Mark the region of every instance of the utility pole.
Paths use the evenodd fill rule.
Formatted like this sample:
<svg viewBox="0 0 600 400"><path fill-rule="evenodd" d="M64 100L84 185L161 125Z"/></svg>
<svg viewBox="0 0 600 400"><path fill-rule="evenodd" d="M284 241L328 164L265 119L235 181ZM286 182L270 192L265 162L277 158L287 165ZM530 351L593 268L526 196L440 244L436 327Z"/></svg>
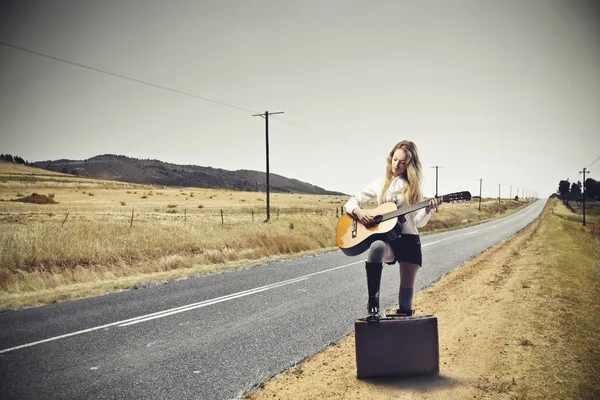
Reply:
<svg viewBox="0 0 600 400"><path fill-rule="evenodd" d="M585 205L586 207L585 198L585 181L586 167L584 167L582 172L581 170L579 173L583 173L583 226L586 226L586 218L585 209L586 211Z"/></svg>
<svg viewBox="0 0 600 400"><path fill-rule="evenodd" d="M500 205L501 199L500 201L501 197L501 184L498 184L499 188L499 192L498 201Z"/></svg>
<svg viewBox="0 0 600 400"><path fill-rule="evenodd" d="M436 170L436 188L435 195L437 198L438 194L438 168L443 168L443 166L439 166L435 165L437 166L431 166L431 168L435 168Z"/></svg>
<svg viewBox="0 0 600 400"><path fill-rule="evenodd" d="M479 211L481 211L481 202L482 186L482 178L479 179L480 183L480 187L479 202Z"/></svg>
<svg viewBox="0 0 600 400"><path fill-rule="evenodd" d="M256 114L252 116L259 116L264 118L266 122L266 129L265 133L266 143L266 213L267 213L265 222L270 222L270 195L269 172L269 143L268 134L269 130L268 127L269 115L282 114L283 112L270 113L266 110L265 114Z"/></svg>
<svg viewBox="0 0 600 400"><path fill-rule="evenodd" d="M512 184L510 187L509 198L509 200L512 201Z"/></svg>

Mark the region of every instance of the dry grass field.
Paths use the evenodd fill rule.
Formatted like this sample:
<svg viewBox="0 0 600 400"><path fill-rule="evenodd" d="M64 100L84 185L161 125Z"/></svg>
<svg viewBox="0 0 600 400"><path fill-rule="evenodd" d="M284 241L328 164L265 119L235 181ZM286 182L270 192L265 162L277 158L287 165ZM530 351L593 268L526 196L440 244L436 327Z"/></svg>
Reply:
<svg viewBox="0 0 600 400"><path fill-rule="evenodd" d="M157 187L78 177L14 164L0 163L0 308L15 308L86 296L230 268L235 268L284 257L293 257L335 249L335 226L347 197L271 193L271 222L264 223L266 214L265 193L231 191L196 188ZM506 200L484 199L479 212L477 200L458 204L443 204L422 232L440 231L474 224L506 215L523 207L527 203ZM13 201L34 194L53 200L56 204L36 204Z"/></svg>

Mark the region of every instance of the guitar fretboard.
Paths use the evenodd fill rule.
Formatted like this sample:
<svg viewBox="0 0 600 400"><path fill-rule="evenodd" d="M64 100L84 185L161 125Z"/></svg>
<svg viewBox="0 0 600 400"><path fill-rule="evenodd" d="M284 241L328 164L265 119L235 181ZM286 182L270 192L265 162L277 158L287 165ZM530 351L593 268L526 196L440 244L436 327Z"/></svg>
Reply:
<svg viewBox="0 0 600 400"><path fill-rule="evenodd" d="M385 221L395 217L401 216L428 206L429 200L412 205L405 206L393 211L387 213L381 214L382 218L382 221Z"/></svg>

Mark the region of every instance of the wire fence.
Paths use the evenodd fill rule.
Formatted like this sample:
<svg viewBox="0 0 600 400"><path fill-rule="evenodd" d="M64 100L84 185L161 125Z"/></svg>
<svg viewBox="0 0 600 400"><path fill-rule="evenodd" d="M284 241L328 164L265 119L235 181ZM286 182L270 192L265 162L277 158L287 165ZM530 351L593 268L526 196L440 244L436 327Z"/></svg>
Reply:
<svg viewBox="0 0 600 400"><path fill-rule="evenodd" d="M146 208L129 208L125 210L114 209L110 210L57 210L57 212L8 212L0 213L0 222L14 223L43 222L57 223L65 227L70 224L88 221L118 223L127 223L131 228L137 224L145 224L154 222L165 223L200 224L216 224L265 222L267 216L266 207L258 208L243 207L239 208L169 209L154 210ZM270 215L270 221L276 221L282 219L315 218L339 218L344 214L343 206L338 207L322 208L293 207L271 208Z"/></svg>

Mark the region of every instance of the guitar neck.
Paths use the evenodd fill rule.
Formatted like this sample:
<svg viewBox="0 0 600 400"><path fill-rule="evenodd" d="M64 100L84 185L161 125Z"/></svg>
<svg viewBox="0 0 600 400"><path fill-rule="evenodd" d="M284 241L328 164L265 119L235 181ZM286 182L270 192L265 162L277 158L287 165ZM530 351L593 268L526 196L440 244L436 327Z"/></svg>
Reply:
<svg viewBox="0 0 600 400"><path fill-rule="evenodd" d="M429 204L429 200L427 200L422 202L412 205L402 207L394 211L389 212L381 215L382 217L381 221L389 220L389 219L407 214L414 211L427 207Z"/></svg>
<svg viewBox="0 0 600 400"><path fill-rule="evenodd" d="M413 205L405 206L389 212L375 216L376 223L379 223L393 218L398 217L423 208L428 207L430 200L426 200ZM465 191L446 194L437 198L442 203L450 202L455 201L468 201L472 199L470 192Z"/></svg>

